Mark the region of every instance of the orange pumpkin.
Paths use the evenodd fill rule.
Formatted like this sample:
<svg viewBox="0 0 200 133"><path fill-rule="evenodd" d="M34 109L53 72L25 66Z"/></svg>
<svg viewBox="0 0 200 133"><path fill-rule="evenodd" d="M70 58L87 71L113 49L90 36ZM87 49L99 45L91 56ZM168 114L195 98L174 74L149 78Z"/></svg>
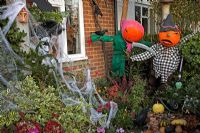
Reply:
<svg viewBox="0 0 200 133"><path fill-rule="evenodd" d="M181 36L179 31L167 31L163 32L159 32L159 36L158 34L159 38L159 40L162 45L166 47L172 47L177 45L180 41L180 36Z"/></svg>
<svg viewBox="0 0 200 133"><path fill-rule="evenodd" d="M130 43L135 42L139 42L137 41L141 40L144 35L144 29L142 25L138 22L134 20L126 20L122 23L121 28L122 35L124 39L124 40Z"/></svg>

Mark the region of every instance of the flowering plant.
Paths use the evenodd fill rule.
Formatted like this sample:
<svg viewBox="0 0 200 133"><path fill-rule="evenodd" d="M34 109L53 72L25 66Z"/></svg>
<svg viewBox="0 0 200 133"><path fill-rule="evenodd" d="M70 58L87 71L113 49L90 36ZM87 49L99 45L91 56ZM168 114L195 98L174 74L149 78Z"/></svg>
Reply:
<svg viewBox="0 0 200 133"><path fill-rule="evenodd" d="M124 133L125 132L123 128L118 128L116 131L116 133Z"/></svg>
<svg viewBox="0 0 200 133"><path fill-rule="evenodd" d="M16 130L15 128L16 133L40 133L41 132L41 128L39 123L29 121L21 120L23 121L19 121L15 126Z"/></svg>
<svg viewBox="0 0 200 133"><path fill-rule="evenodd" d="M62 126L60 126L62 125L57 122L52 120L49 120L46 124L44 128L44 133L64 133L64 130Z"/></svg>
<svg viewBox="0 0 200 133"><path fill-rule="evenodd" d="M110 101L108 102L107 103L103 105L104 104L100 104L97 109L97 112L101 112L104 113L110 110Z"/></svg>
<svg viewBox="0 0 200 133"><path fill-rule="evenodd" d="M105 129L101 127L98 127L97 129L97 133L105 133Z"/></svg>

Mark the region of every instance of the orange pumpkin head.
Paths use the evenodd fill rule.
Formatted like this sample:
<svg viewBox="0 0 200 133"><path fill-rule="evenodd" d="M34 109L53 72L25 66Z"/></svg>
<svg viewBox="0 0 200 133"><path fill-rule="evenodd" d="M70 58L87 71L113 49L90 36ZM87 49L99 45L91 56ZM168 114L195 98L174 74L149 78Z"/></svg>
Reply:
<svg viewBox="0 0 200 133"><path fill-rule="evenodd" d="M139 42L137 41L141 40L144 35L144 29L142 25L138 22L134 20L124 20L121 25L121 29L122 35L125 41L130 43L135 42Z"/></svg>
<svg viewBox="0 0 200 133"><path fill-rule="evenodd" d="M172 47L177 45L180 41L180 36L181 36L179 31L175 31L169 30L171 31L167 31L159 32L159 41L163 46L168 47Z"/></svg>

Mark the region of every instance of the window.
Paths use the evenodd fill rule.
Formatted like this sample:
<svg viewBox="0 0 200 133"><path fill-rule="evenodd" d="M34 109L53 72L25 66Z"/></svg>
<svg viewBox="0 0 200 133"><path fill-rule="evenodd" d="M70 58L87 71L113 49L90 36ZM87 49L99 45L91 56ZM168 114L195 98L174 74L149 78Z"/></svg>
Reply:
<svg viewBox="0 0 200 133"><path fill-rule="evenodd" d="M150 14L150 0L136 0L134 1L129 1L128 6L128 10L127 19L134 19L141 23L143 26L145 30L145 33L150 33L150 18L149 20ZM122 0L117 0L117 12L118 30L120 29L120 24L121 16L122 12L123 2Z"/></svg>
<svg viewBox="0 0 200 133"><path fill-rule="evenodd" d="M85 44L84 29L83 10L83 5L82 0L65 0L65 4L60 9L60 11L66 11L68 14L66 18L64 18L63 22L63 26L65 29L65 30L60 37L59 41L62 46L61 51L62 49L61 56L61 60L64 61L74 61L79 60L86 59L85 50Z"/></svg>
<svg viewBox="0 0 200 133"><path fill-rule="evenodd" d="M150 28L150 24L149 19L150 14L149 11L149 7L141 4L136 4L135 7L135 20L136 20L142 24L144 28L145 32L145 33L149 33L150 31L149 32Z"/></svg>

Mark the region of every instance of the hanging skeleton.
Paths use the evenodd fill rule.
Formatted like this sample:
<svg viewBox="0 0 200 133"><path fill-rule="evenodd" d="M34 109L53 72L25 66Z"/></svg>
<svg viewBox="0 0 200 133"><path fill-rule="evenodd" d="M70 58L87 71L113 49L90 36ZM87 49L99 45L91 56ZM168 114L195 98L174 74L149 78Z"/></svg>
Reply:
<svg viewBox="0 0 200 133"><path fill-rule="evenodd" d="M92 11L94 16L95 26L97 29L98 30L102 31L101 30L101 28L98 17L99 17L99 14L102 18L103 15L96 0L90 0L90 4L92 8Z"/></svg>

